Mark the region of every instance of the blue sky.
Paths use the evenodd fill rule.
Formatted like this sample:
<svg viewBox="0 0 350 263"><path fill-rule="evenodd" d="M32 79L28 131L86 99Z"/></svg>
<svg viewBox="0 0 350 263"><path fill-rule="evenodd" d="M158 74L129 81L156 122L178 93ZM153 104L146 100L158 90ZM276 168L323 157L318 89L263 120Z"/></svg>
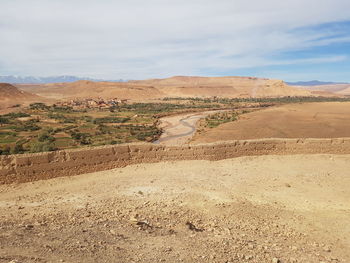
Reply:
<svg viewBox="0 0 350 263"><path fill-rule="evenodd" d="M237 75L265 77L282 79L288 81L311 80L350 82L350 0L220 0L216 1L208 0L152 0L146 1L136 0L122 1L102 0L98 1L88 0L2 0L0 11L0 75L42 76L65 75L73 75L109 79L137 79L169 77L175 75L191 75L214 76Z"/></svg>

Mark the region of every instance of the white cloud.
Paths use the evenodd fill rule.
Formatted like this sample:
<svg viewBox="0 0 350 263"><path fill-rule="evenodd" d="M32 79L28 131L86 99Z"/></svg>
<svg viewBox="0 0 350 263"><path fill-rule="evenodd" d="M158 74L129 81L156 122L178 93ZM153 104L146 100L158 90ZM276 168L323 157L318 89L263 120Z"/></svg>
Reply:
<svg viewBox="0 0 350 263"><path fill-rule="evenodd" d="M346 57L315 57L285 61L272 58L281 52L296 50L333 43L350 41L349 36L337 36L336 32L316 30L297 30L325 23L340 21L350 19L350 0L263 0L201 0L179 0L175 1L161 0L151 0L147 1L135 0L122 1L102 0L98 1L76 0L2 0L0 6L0 75L5 74L37 75L41 76L67 74L106 78L144 78L177 75L194 75L201 74L202 70L211 68L213 72L223 70L269 65L304 63L318 63Z"/></svg>

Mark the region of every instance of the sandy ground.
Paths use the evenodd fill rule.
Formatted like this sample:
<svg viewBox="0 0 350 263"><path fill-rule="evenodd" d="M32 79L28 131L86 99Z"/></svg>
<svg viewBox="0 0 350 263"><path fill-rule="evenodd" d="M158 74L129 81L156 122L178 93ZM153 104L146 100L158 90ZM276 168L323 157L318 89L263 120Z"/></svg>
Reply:
<svg viewBox="0 0 350 263"><path fill-rule="evenodd" d="M214 142L221 140L251 139L268 138L327 138L350 137L350 102L323 102L321 103L289 104L278 107L274 107L263 110L241 115L238 121L222 124L216 128L208 129L200 133L195 134L192 143Z"/></svg>
<svg viewBox="0 0 350 263"><path fill-rule="evenodd" d="M291 155L279 156L245 157L218 161L189 161L134 165L123 168L71 177L65 177L16 185L0 185L0 262L219 262L318 262L350 262L350 193L348 189L350 182L350 155Z"/></svg>
<svg viewBox="0 0 350 263"><path fill-rule="evenodd" d="M164 129L161 136L158 141L153 142L157 144L172 145L179 145L183 144L188 143L191 138L192 138L196 131L196 127L199 120L207 116L216 112L221 112L226 110L217 110L215 111L208 111L196 113L189 113L166 117L160 119L160 128Z"/></svg>

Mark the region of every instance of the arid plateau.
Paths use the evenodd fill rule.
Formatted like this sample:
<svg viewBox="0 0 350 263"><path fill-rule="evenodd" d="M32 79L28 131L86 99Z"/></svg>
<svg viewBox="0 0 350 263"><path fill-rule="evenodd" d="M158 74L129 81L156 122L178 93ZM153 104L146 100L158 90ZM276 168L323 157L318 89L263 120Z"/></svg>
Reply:
<svg viewBox="0 0 350 263"><path fill-rule="evenodd" d="M122 82L104 82L82 81L70 83L30 84L0 84L0 262L150 262L214 262L291 263L296 262L325 263L350 262L350 193L348 189L350 182L350 100L346 85L308 88L290 86L282 81L249 77L178 77Z"/></svg>

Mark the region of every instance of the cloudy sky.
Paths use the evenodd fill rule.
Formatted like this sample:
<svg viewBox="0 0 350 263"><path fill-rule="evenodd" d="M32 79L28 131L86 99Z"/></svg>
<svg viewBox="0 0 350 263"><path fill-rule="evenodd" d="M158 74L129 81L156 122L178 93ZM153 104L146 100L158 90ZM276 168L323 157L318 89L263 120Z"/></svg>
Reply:
<svg viewBox="0 0 350 263"><path fill-rule="evenodd" d="M344 0L146 0L0 0L0 75L40 76L69 75L109 79L137 79L165 77L176 75L195 75L212 76L239 75L277 78L289 81L305 80L350 81L350 0Z"/></svg>

